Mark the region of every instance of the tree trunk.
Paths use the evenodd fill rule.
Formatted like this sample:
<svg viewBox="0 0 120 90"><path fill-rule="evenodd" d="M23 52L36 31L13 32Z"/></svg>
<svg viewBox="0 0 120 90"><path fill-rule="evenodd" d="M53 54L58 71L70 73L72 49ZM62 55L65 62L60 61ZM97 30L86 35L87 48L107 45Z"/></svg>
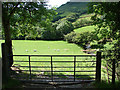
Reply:
<svg viewBox="0 0 120 90"><path fill-rule="evenodd" d="M13 56L10 56L10 55L13 55L13 52L12 52L12 40L11 40L11 30L10 30L10 17L9 17L9 13L8 13L9 9L8 9L8 3L7 3L7 7L3 9L2 9L2 25L4 29L4 34L5 34L5 46L6 46L6 55L7 55L7 59L9 62L8 62L9 63L9 67L11 67L13 63ZM3 5L2 5L2 8L3 8ZM10 57L9 56L10 56Z"/></svg>
<svg viewBox="0 0 120 90"><path fill-rule="evenodd" d="M7 19L3 18L3 25L5 36L5 41L7 53L6 55L8 55L9 67L11 67L13 63L13 56L11 56L12 55L13 55L12 49L12 45L11 34L10 26L9 19ZM10 54L10 57L9 56Z"/></svg>
<svg viewBox="0 0 120 90"><path fill-rule="evenodd" d="M12 49L12 45L11 34L10 25L8 20L6 24L4 27L5 31L4 29L5 33L5 42L8 54L7 55L9 56L10 55L10 57L7 58L9 59L9 67L11 67L13 63L13 56L11 56L12 55L13 55Z"/></svg>

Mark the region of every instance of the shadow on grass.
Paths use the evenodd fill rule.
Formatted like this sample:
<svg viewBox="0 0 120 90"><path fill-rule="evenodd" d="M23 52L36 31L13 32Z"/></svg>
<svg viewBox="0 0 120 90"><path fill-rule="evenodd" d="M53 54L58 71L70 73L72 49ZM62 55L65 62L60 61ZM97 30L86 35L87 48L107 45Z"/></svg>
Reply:
<svg viewBox="0 0 120 90"><path fill-rule="evenodd" d="M41 82L44 78L47 82L47 79L51 80L52 76L51 72L45 72L41 74L42 73L32 74L31 75L27 72L28 73L25 72L17 73L14 71L12 71L12 73L11 77L18 80L41 80ZM67 75L62 73L58 73L54 72L53 75L53 79L56 78L60 79L64 81L65 79L68 80L66 79L70 80L68 79L74 79L74 75ZM75 79L78 80L91 80L94 78L88 75L84 75L76 74Z"/></svg>
<svg viewBox="0 0 120 90"><path fill-rule="evenodd" d="M81 78L83 80L92 80L94 78L89 76L89 75L76 75L75 78L78 79L76 78Z"/></svg>
<svg viewBox="0 0 120 90"><path fill-rule="evenodd" d="M37 80L37 76L38 77L48 75L47 78L50 77L48 78L51 79L51 73L49 72L44 72L44 74L39 74L40 75L38 76L38 74L32 74L31 73L31 78L33 79L30 79L30 74L25 72L19 72L19 73L15 71L11 71L11 78L5 83L3 83L3 90L6 90L10 88L25 88L23 87L27 84L24 82L20 80L27 80L25 81L29 80ZM54 74L57 78L62 78L62 80L69 80L70 77L71 79L71 76L68 76L62 73L54 73ZM78 80L91 80L92 78L88 75L80 75L80 76L76 74L78 76L75 77L77 81ZM48 84L51 82L45 81L44 82L44 83ZM40 81L42 80L39 79L39 83L42 83ZM71 80L74 80L74 76L72 76L73 79ZM70 83L72 84L74 83L72 83L70 81L69 85ZM32 82L34 81L30 82L30 83L34 83ZM81 78L83 79L78 79ZM44 78L46 78L45 76ZM47 80L49 79L47 79L45 79ZM61 79L57 79L59 80ZM28 81L27 83L29 83Z"/></svg>
<svg viewBox="0 0 120 90"><path fill-rule="evenodd" d="M53 73L53 75L57 76L59 78L67 78L67 76L62 73ZM49 77L53 77L52 76L50 72L44 72L44 75L49 75Z"/></svg>
<svg viewBox="0 0 120 90"><path fill-rule="evenodd" d="M8 78L7 81L4 77L4 80L2 82L2 90L6 90L10 88L15 88L19 86L20 88L23 84L23 83L17 79L13 78Z"/></svg>
<svg viewBox="0 0 120 90"><path fill-rule="evenodd" d="M109 83L105 81L101 81L101 83L99 83L95 82L94 84L95 88L118 88L115 90L120 90L120 81L115 82L115 84Z"/></svg>

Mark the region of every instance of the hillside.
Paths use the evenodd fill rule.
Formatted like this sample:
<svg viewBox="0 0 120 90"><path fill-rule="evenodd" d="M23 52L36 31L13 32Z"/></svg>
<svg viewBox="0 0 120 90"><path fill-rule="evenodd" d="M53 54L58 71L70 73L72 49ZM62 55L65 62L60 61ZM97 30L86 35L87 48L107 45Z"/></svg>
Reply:
<svg viewBox="0 0 120 90"><path fill-rule="evenodd" d="M65 16L75 13L79 13L80 14L88 12L87 11L87 4L89 3L85 2L67 2L67 3L60 6L57 10L57 12L58 12L60 16Z"/></svg>
<svg viewBox="0 0 120 90"><path fill-rule="evenodd" d="M73 21L72 22L79 18L79 16L83 15L81 14L86 14L87 12L88 5L87 7L88 3L89 2L66 2L68 3L61 5L59 8L58 7L56 11L59 13L55 16L54 17L53 22L58 21L58 20L63 18L67 18L71 19L71 18L73 19L69 21Z"/></svg>

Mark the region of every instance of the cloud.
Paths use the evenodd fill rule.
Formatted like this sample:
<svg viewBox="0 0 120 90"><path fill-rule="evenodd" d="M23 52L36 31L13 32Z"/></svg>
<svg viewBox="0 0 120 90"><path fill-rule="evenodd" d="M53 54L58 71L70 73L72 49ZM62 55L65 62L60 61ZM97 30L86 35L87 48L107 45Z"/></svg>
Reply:
<svg viewBox="0 0 120 90"><path fill-rule="evenodd" d="M61 6L61 5L66 3L67 2L71 0L49 0L48 3L48 5L52 6L50 7L55 7L53 6L57 7Z"/></svg>

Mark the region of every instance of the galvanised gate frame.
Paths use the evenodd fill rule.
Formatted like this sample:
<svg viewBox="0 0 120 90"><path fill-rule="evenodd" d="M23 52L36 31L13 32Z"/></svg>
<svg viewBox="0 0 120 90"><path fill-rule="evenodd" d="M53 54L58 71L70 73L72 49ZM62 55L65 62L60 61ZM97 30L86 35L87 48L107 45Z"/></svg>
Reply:
<svg viewBox="0 0 120 90"><path fill-rule="evenodd" d="M53 82L91 82L96 80L99 81L101 80L101 52L97 52L97 55L93 54L95 55L13 55L13 57L28 57L28 60L22 61L18 60L20 61L17 60L13 62L22 62L20 63L27 62L28 64L28 66L18 66L20 69L20 67L25 68L29 68L29 70L23 70L22 71L22 72L26 71L26 72L28 71L29 73L29 78L26 79L30 81L35 80L39 80L39 82L43 82L40 80L45 79L51 79L46 81ZM67 79L66 81L65 78L62 80L55 80L56 78L56 76L63 77L61 76L66 76L64 75L54 75L55 72L73 72L73 75L65 75L73 78L68 78L68 81ZM49 76L50 78L34 78L32 74L34 72L47 72L52 74L48 75L44 75L42 76L47 76L47 77ZM73 61L54 61L53 58L56 57L73 57ZM84 72L93 72L96 74L91 74L88 76L96 76L93 78L85 78L81 77L86 75L76 75L77 72L83 73ZM35 61L37 60L32 61L31 58L32 57L50 57L50 61L39 61L41 60L37 61L39 60ZM96 66L80 66L76 67L76 63L84 63L82 62L86 63L91 62L95 63ZM95 57L96 60L93 61L89 60L86 61L82 60L78 61L77 58L78 57ZM63 64L68 63L73 63L73 66L68 66L70 67L64 66L65 67L59 66L55 66L54 68L53 63L60 63L62 62ZM38 63L45 63L49 62L50 64L50 66L35 66L31 65L32 62L36 63L40 62ZM71 71L67 71L63 70L65 71L58 70L60 71L53 70L56 68L64 68L62 69L69 68L73 68L73 70ZM46 71L41 70L43 71L39 70L33 70L30 68L50 68L50 70L48 71L44 70ZM78 68L93 68L97 70L75 70ZM25 80L24 76L23 79L21 76L22 80ZM77 76L80 77L82 78L76 78ZM20 70L16 70L14 71L18 71ZM73 79L71 80L69 80L69 79Z"/></svg>

